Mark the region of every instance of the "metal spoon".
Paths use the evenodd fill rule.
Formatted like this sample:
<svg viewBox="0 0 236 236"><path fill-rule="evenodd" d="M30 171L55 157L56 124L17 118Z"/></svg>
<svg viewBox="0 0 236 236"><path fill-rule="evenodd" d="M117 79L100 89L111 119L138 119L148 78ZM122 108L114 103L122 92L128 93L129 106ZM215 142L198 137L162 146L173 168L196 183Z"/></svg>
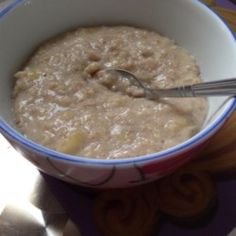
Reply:
<svg viewBox="0 0 236 236"><path fill-rule="evenodd" d="M143 91L143 95L149 99L155 100L161 97L188 97L211 96L236 96L236 78L206 82L199 83L191 85L185 85L172 88L164 89L155 89L149 88L142 84L142 82L132 73L126 70L121 69L117 68L108 68L104 71L115 73L117 73L124 78L128 79L131 85Z"/></svg>

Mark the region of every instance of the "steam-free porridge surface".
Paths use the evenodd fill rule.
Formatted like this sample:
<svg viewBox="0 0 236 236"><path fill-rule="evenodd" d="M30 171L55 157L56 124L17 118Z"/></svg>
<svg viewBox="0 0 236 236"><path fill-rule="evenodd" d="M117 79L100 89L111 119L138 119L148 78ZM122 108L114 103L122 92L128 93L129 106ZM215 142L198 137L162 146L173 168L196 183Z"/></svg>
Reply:
<svg viewBox="0 0 236 236"><path fill-rule="evenodd" d="M114 67L128 70L132 72L144 83L153 88L164 88L184 84L189 84L200 82L199 72L193 57L184 49L178 46L171 40L147 30L123 26L103 27L81 28L68 32L46 42L36 51L22 70L16 73L15 77L17 78L13 92L13 107L17 126L24 135L41 144L53 149L70 154L98 158L116 158L131 157L156 152L175 145L194 135L201 127L207 112L207 100L200 98L181 98L161 99L157 101L153 101L142 98L137 98L116 92L103 85L109 85L112 75L102 70L108 67Z"/></svg>

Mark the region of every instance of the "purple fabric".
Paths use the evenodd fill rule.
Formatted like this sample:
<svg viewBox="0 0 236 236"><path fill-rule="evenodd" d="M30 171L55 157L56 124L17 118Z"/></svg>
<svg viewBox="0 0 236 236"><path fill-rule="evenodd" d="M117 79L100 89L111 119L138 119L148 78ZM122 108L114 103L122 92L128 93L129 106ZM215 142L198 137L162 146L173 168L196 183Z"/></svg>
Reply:
<svg viewBox="0 0 236 236"><path fill-rule="evenodd" d="M230 8L228 9L236 10L236 4L235 4L228 0L215 0L216 4L225 8Z"/></svg>
<svg viewBox="0 0 236 236"><path fill-rule="evenodd" d="M203 236L207 235L222 236L226 236L236 225L236 178L230 180L224 181L223 180L219 181L217 186L218 194L218 202L216 210L212 216L203 223L203 225L196 228L182 228L179 226L172 224L168 222L163 222L160 226L159 236L174 236L172 235L181 236ZM78 225L81 232L83 236L101 236L94 227L93 217L92 213L93 201L93 194L88 192L84 189L64 183L64 182L55 179L46 175L43 175L47 182L49 186L72 220Z"/></svg>
<svg viewBox="0 0 236 236"><path fill-rule="evenodd" d="M98 234L93 226L94 225L93 221L92 212L92 199L93 197L91 193L86 193L85 190L80 188L76 186L71 185L47 175L42 173L42 175L48 184L51 190L64 208L71 220L77 225L78 225L82 235L85 236L102 236Z"/></svg>

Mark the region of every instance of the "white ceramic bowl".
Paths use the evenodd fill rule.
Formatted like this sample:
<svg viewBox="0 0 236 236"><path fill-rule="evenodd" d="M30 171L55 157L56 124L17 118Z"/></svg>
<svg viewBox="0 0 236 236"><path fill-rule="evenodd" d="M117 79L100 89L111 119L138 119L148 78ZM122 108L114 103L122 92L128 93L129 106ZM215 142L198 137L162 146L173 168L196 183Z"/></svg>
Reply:
<svg viewBox="0 0 236 236"><path fill-rule="evenodd" d="M236 77L236 43L233 35L220 18L203 4L195 0L128 0L124 1L110 0L72 0L68 1L62 0L16 0L0 11L0 131L12 144L18 150L41 170L65 181L89 187L125 187L152 181L170 173L194 157L204 146L209 139L223 124L234 108L235 98L229 99L216 115L204 127L199 133L185 142L162 152L128 159L112 160L100 160L71 156L53 151L43 147L27 139L15 129L11 107L10 97L13 80L13 74L21 65L39 43L59 33L77 26L100 25L111 25L120 24L131 25L153 29L168 37L175 39L178 44L186 48L195 56L200 67L203 80L208 81L218 79ZM227 98L223 97L215 97L209 99L210 106L208 118L214 114L218 108Z"/></svg>

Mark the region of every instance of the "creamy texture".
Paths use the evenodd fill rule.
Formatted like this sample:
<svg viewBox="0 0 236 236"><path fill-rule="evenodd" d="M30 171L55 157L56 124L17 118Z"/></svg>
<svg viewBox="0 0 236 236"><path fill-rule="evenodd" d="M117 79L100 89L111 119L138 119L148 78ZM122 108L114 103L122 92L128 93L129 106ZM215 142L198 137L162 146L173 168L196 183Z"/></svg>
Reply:
<svg viewBox="0 0 236 236"><path fill-rule="evenodd" d="M79 28L50 40L41 46L34 54L23 69L15 74L17 78L13 92L13 107L17 125L21 132L34 141L53 149L70 154L96 158L116 158L131 157L160 151L184 141L200 130L207 112L207 103L205 99L199 98L183 98L161 99L157 101L151 101L144 98L136 98L114 91L104 84L109 85L111 78L110 73L104 73L103 68L114 67L128 70L135 74L143 83L153 88L164 88L184 84L192 84L200 81L199 72L193 57L184 49L174 44L172 40L168 39L153 32L141 29L123 26L109 27Z"/></svg>

